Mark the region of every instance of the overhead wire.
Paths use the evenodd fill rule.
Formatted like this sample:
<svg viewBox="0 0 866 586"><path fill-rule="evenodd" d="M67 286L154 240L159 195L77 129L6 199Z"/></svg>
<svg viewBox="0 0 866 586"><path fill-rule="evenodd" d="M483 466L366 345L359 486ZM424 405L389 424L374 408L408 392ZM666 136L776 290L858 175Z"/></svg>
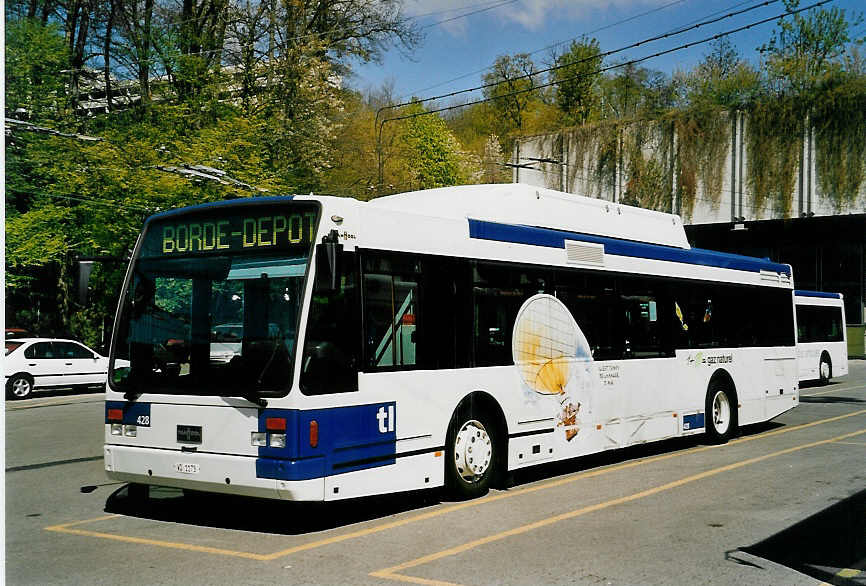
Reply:
<svg viewBox="0 0 866 586"><path fill-rule="evenodd" d="M666 9L689 0L674 0L674 1L655 8L586 32L579 36L559 41L528 53L528 55L533 55L594 34L632 21ZM432 85L403 94L400 99L457 81L491 70L489 66ZM722 10L716 11L668 30L667 32L674 32L685 26L689 26L704 19L713 17L733 9L755 2L757 0L745 0L734 4Z"/></svg>
<svg viewBox="0 0 866 586"><path fill-rule="evenodd" d="M113 59L120 62L124 68L129 69L129 64L136 65L151 65L164 62L168 59L179 57L198 56L204 56L227 52L226 46L218 48L192 52L172 53L157 56L145 59L140 59L127 55L120 56L114 55ZM421 30L430 28L471 16L476 14L518 2L520 0L498 0L494 2L487 2L474 5L486 7L418 27ZM283 39L284 43L318 37L324 37L353 29L355 27L344 27L326 31L297 35ZM469 8L467 7L444 10L413 16L408 18L414 20L429 16ZM169 23L167 24L178 25L197 21L200 19L193 18ZM94 70L85 68L63 70L65 72L89 72ZM102 56L100 53L93 56Z"/></svg>
<svg viewBox="0 0 866 586"><path fill-rule="evenodd" d="M464 18L477 14L495 9L500 7L518 2L520 0L504 0L491 6L465 13L457 16L442 20L419 27L421 29L431 28L435 26L439 26L443 24Z"/></svg>
<svg viewBox="0 0 866 586"><path fill-rule="evenodd" d="M85 198L64 194L32 191L19 189L8 186L5 188L13 193L25 195L32 195L74 201L88 205L93 205L107 207L114 209L125 208L150 212L158 209L158 206L149 207L139 206L125 202L116 200Z"/></svg>
<svg viewBox="0 0 866 586"><path fill-rule="evenodd" d="M527 93L569 81L580 79L586 76L600 74L615 69L634 65L657 57L693 47L761 25L827 4L833 0L821 0L808 6L763 19L698 40L687 43L642 57L600 68L590 72L554 81L488 98L484 98L471 101L400 116L383 119L379 127L384 126L385 122L402 120L447 111ZM456 92L442 96L422 99L392 106L399 107L439 99L460 93L464 93L471 90L464 90ZM480 86L470 89L474 91L488 86ZM642 41L632 46L635 46L649 41ZM772 3L778 0L767 0Z"/></svg>
<svg viewBox="0 0 866 586"><path fill-rule="evenodd" d="M476 13L474 9L478 8L482 10L493 9L505 4L514 3L520 0L488 0L488 1L451 8L416 14L406 17L407 20L418 20L442 14L457 12L464 10L474 10L470 13L467 13L463 16L469 16ZM191 18L175 20L167 19L163 21L163 24L174 26L183 25L187 23L207 20L203 17L191 17ZM309 35L322 35L330 33L309 33ZM332 29L337 31L348 30L348 27L337 29ZM436 22L432 25L425 26L435 26ZM682 2L687 0L678 0ZM454 18L460 18L460 15Z"/></svg>
<svg viewBox="0 0 866 586"><path fill-rule="evenodd" d="M612 28L665 9L672 6L688 1L689 0L675 0L661 6L632 16L621 20L586 32L581 36L588 36ZM478 74L490 70L491 66L488 66L435 84L424 88L418 89L403 95L401 99L421 92L425 92ZM548 50L582 37L573 37L565 40L560 41L528 53L530 56L540 52Z"/></svg>
<svg viewBox="0 0 866 586"><path fill-rule="evenodd" d="M756 9L765 7L775 3L780 0L763 0L761 3L706 20L668 32L653 36L619 48L599 53L599 54L537 70L530 73L513 77L506 81L511 82L534 77L541 74L555 71L583 63L595 61L653 42L673 37L732 17L741 15ZM501 85L502 81L496 81L431 97L415 99L409 101L383 106L380 110L391 109L413 104L448 98ZM779 16L775 16L769 20L775 20Z"/></svg>

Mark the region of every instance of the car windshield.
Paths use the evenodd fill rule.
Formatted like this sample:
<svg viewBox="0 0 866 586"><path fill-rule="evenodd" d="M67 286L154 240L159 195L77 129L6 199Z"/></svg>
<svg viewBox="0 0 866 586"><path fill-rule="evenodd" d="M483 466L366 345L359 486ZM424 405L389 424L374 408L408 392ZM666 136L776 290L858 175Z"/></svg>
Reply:
<svg viewBox="0 0 866 586"><path fill-rule="evenodd" d="M22 345L23 345L23 342L5 341L5 354L3 355L8 355Z"/></svg>
<svg viewBox="0 0 866 586"><path fill-rule="evenodd" d="M223 227L225 247L219 247L220 222L210 221L216 230L212 248L200 255L185 238L178 238L178 223L151 226L149 241L147 232L125 292L113 356L115 367L109 377L113 387L124 392L150 392L238 396L286 394L290 385L305 278L309 259L314 225L303 224L304 217L299 213L278 216L271 210L263 216L259 211L251 223L239 214ZM300 218L298 225L309 235L278 252L257 243L277 241L274 230L283 226L282 235L291 234L292 217ZM237 247L230 240L236 222L239 234ZM118 367L117 359L130 360L129 366ZM246 235L247 226L256 233ZM203 235L198 246L208 241Z"/></svg>

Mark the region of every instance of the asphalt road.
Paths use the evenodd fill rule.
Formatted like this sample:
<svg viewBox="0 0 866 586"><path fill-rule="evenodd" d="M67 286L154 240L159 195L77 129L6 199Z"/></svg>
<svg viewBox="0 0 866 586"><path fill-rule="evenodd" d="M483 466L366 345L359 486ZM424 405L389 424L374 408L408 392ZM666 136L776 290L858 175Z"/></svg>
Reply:
<svg viewBox="0 0 866 586"><path fill-rule="evenodd" d="M193 584L244 583L385 584L399 582L430 584L819 584L866 584L866 509L866 361L850 361L851 374L828 386L803 388L800 406L768 424L744 430L740 437L724 446L709 446L699 438L670 441L536 469L517 475L515 487L468 502L449 502L433 491L315 506L231 498L189 497L168 489L152 490L146 506L132 504L123 485L109 483L102 466L103 402L100 394L45 397L6 404L6 578L8 584Z"/></svg>

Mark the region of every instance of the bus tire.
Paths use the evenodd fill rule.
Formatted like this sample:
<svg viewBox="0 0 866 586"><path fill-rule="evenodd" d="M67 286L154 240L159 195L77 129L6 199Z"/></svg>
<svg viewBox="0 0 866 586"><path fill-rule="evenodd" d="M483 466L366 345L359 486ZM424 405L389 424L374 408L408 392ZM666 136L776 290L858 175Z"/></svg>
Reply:
<svg viewBox="0 0 866 586"><path fill-rule="evenodd" d="M819 376L820 384L825 385L829 384L832 377L832 364L829 356L827 352L823 352L819 364Z"/></svg>
<svg viewBox="0 0 866 586"><path fill-rule="evenodd" d="M735 434L737 426L737 407L736 396L732 386L721 377L715 377L710 383L708 387L705 404L705 423L706 435L712 443L725 443Z"/></svg>
<svg viewBox="0 0 866 586"><path fill-rule="evenodd" d="M499 460L497 435L491 418L478 412L469 405L462 405L455 413L451 420L446 437L446 459L445 466L446 488L450 495L459 499L469 499L478 497L487 493L496 475Z"/></svg>

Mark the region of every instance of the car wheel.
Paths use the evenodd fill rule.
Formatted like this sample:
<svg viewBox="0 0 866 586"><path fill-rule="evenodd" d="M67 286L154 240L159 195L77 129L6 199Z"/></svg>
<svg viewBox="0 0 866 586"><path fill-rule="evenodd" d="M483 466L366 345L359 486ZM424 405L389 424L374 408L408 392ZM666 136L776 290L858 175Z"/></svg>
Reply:
<svg viewBox="0 0 866 586"><path fill-rule="evenodd" d="M487 493L495 476L499 454L495 431L490 419L468 408L460 408L452 419L447 435L446 444L446 485L450 493L457 498L474 498Z"/></svg>
<svg viewBox="0 0 866 586"><path fill-rule="evenodd" d="M7 383L7 397L14 399L24 399L29 397L33 390L33 378L29 375L24 373L20 373L12 376Z"/></svg>
<svg viewBox="0 0 866 586"><path fill-rule="evenodd" d="M714 443L725 443L735 434L737 426L736 397L729 385L719 379L715 379L710 384L708 388L705 405L706 409L705 413L706 431L708 437Z"/></svg>

